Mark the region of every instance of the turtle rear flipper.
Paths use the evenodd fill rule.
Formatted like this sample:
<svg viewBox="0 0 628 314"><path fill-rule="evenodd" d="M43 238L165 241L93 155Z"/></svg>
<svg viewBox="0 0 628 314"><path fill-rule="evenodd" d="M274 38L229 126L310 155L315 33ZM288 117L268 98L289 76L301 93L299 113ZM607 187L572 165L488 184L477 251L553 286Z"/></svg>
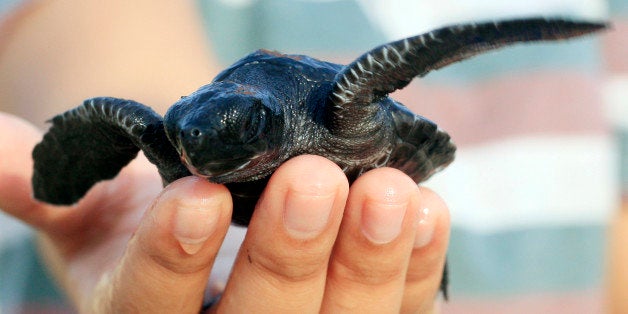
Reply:
<svg viewBox="0 0 628 314"><path fill-rule="evenodd" d="M165 183L190 174L181 163L177 153L168 140L165 134L162 117L149 108L134 101L105 97L86 100L82 105L53 118L51 127L42 140L33 150L34 168L32 182L35 199L55 204L68 205L75 203L97 182L115 177L124 166L137 156L138 150L142 149L149 160L156 165Z"/></svg>
<svg viewBox="0 0 628 314"><path fill-rule="evenodd" d="M439 171L451 163L454 159L456 147L447 133L439 129L435 123L419 115L414 115L406 108L400 104L390 108L390 113L394 122L397 139L396 143L393 147L388 160L386 166L399 169L405 173L418 183L425 181L435 173Z"/></svg>

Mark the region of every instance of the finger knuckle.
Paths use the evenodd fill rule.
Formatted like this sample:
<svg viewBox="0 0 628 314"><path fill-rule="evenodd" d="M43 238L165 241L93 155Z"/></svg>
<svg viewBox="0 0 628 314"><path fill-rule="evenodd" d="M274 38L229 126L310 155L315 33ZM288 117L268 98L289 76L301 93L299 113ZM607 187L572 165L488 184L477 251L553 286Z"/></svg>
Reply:
<svg viewBox="0 0 628 314"><path fill-rule="evenodd" d="M322 273L326 272L328 259L317 254L310 254L274 255L256 254L248 249L246 253L249 264L254 268L254 270L264 276L272 278L276 281L283 283L290 283L307 281L318 276Z"/></svg>
<svg viewBox="0 0 628 314"><path fill-rule="evenodd" d="M370 286L374 287L384 285L404 278L406 272L404 267L398 263L393 263L387 260L372 261L354 260L349 261L345 260L337 260L332 265L330 271L332 276L337 280L353 282L363 286Z"/></svg>

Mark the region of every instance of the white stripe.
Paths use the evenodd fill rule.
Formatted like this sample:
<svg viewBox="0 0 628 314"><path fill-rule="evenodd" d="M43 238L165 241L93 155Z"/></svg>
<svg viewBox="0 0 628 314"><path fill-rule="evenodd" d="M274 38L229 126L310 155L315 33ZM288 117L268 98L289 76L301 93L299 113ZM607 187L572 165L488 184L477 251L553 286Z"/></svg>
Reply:
<svg viewBox="0 0 628 314"><path fill-rule="evenodd" d="M470 0L462 1L418 1L396 0L357 0L369 19L391 39L408 37L430 31L436 28L447 25L518 17L541 16L566 16L582 18L601 19L608 16L608 1L598 0L549 0L505 1Z"/></svg>
<svg viewBox="0 0 628 314"><path fill-rule="evenodd" d="M518 138L487 145L458 150L457 158L451 166L433 177L426 185L436 190L449 204L453 224L479 232L492 232L534 226L604 223L616 208L618 195L616 149L610 136L590 136Z"/></svg>
<svg viewBox="0 0 628 314"><path fill-rule="evenodd" d="M604 101L606 106L606 110L608 118L616 126L623 129L628 130L628 75L624 75L622 76L616 76L611 78L604 87L603 91Z"/></svg>

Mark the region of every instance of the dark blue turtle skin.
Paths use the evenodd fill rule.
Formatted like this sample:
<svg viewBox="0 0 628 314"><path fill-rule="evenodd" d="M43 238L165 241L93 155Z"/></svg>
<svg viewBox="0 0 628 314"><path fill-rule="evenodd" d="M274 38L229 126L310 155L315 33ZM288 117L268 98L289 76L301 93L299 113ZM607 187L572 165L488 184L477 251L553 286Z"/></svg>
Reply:
<svg viewBox="0 0 628 314"><path fill-rule="evenodd" d="M326 157L338 164L352 181L364 172L377 167L390 166L401 169L418 182L425 180L440 167L443 167L453 160L455 147L446 133L438 130L436 125L423 117L415 116L402 105L387 97L383 97L375 102L375 112L354 131L361 138L338 136L328 125L331 113L327 108L334 81L342 66L299 55L285 55L260 49L244 58L217 76L213 82L181 100L170 109L164 118L167 135L192 174L205 177L214 182L227 184L235 198L236 208L248 207L246 212L235 212L233 218L235 223L246 224L250 218L254 206L270 175L284 161L297 155L314 154ZM246 206L239 205L246 201Z"/></svg>
<svg viewBox="0 0 628 314"><path fill-rule="evenodd" d="M80 106L54 117L51 127L33 151L34 171L32 182L35 198L48 203L66 205L76 203L96 182L112 178L141 151L156 165L165 185L183 176L196 175L227 186L233 196L234 206L232 222L247 226L257 202L271 174L287 159L304 154L316 154L330 159L342 168L351 182L368 170L385 166L400 169L419 184L454 160L455 147L448 134L426 118L415 114L387 95L404 87L415 77L421 77L434 70L490 50L517 43L560 40L584 35L605 28L605 23L559 19L531 18L443 27L428 33L396 41L374 48L347 65L335 64L300 55L287 55L262 49L243 58L221 73L209 84L174 104L163 118L148 107L133 101L109 97L90 98ZM442 290L446 293L447 274L443 277Z"/></svg>

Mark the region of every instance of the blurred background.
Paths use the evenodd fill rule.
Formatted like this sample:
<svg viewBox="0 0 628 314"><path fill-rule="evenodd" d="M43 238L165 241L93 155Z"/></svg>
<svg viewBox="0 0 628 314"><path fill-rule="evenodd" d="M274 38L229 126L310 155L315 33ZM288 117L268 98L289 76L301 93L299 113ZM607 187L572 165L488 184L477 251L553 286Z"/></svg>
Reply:
<svg viewBox="0 0 628 314"><path fill-rule="evenodd" d="M450 24L526 16L553 16L612 21L612 30L606 34L565 42L518 46L479 56L428 75L392 95L415 112L433 120L450 133L459 148L456 162L428 182L450 205L453 225L449 251L452 300L442 306L443 313L602 313L612 285L626 284L627 276L614 252L627 249L615 237L623 236L610 227L626 215L625 205L628 186L628 0L530 0L522 2L490 0L386 0L202 0L190 2L191 11L182 17L171 10L159 15L138 6L147 1L130 2L120 13L113 8L121 1L110 1L95 13L83 14L87 1L0 1L0 110L17 114L40 126L52 115L78 105L82 99L102 95L131 98L158 108L161 113L178 98L209 82L219 70L258 48L312 56L344 64L377 45ZM31 230L0 213L0 313L49 313L70 311L39 262L32 239ZM228 273L230 255L235 254L243 230L234 230L230 244L226 248L214 278L222 281ZM54 8L44 21L53 22L54 12L66 14L59 32L28 30L29 25ZM122 29L123 42L111 41L111 29L127 24L133 18L133 24ZM192 24L184 39L167 26ZM39 45L19 44L24 31L38 39ZM86 49L85 45L98 52L81 57L72 55L74 50ZM67 64L48 59L56 54L68 59ZM166 48L160 50L141 48L152 45Z"/></svg>

